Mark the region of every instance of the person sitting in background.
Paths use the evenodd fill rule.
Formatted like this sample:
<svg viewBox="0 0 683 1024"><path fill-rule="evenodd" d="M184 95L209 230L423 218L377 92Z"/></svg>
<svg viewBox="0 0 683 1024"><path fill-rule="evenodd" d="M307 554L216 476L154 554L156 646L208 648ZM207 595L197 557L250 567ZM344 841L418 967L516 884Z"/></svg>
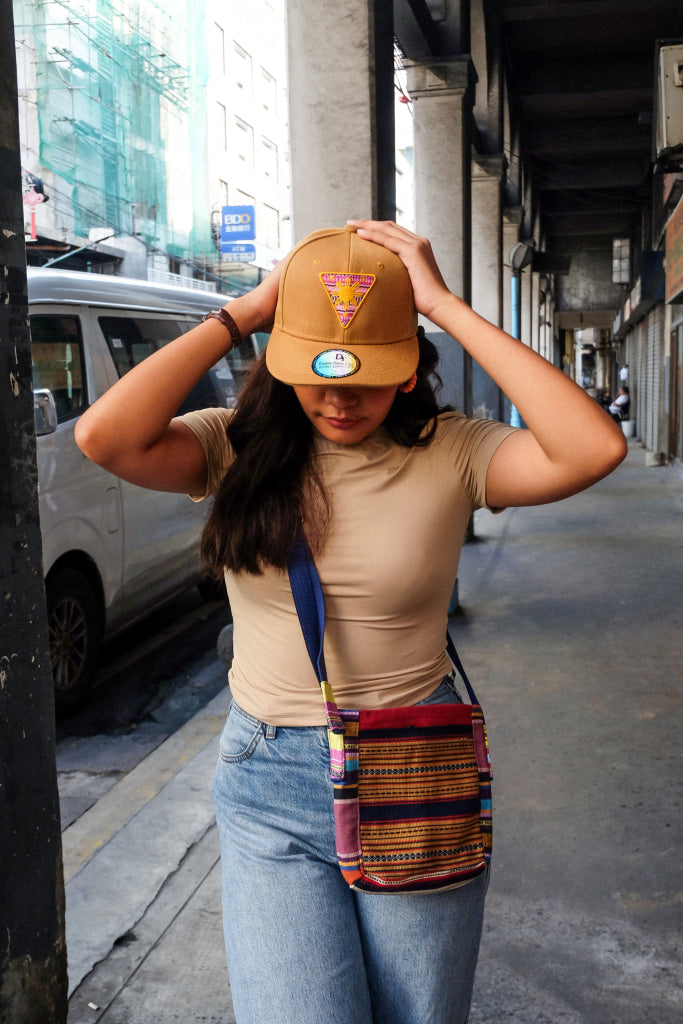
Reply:
<svg viewBox="0 0 683 1024"><path fill-rule="evenodd" d="M611 403L608 408L609 413L616 422L620 422L628 419L630 404L630 398L628 386L624 385L620 387L617 395Z"/></svg>

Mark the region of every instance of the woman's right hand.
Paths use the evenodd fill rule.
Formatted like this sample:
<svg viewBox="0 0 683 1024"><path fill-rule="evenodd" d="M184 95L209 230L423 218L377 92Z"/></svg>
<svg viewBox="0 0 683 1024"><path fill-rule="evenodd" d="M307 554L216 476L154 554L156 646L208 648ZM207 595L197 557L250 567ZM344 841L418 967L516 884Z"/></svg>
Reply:
<svg viewBox="0 0 683 1024"><path fill-rule="evenodd" d="M185 397L206 372L231 348L230 334L223 324L212 318L201 323L171 343L164 346L128 372L81 416L76 426L76 442L88 457L111 472L137 485L154 489L195 493L203 491L206 475L206 460L200 444L190 429L173 418ZM255 289L229 302L227 307L243 338L255 331L271 331L282 268L279 264Z"/></svg>

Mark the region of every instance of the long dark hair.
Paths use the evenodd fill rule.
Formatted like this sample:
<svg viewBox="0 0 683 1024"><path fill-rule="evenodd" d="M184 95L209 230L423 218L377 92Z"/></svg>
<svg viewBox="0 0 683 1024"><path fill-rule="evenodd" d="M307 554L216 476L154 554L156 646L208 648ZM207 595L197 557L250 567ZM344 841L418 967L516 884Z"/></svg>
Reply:
<svg viewBox="0 0 683 1024"><path fill-rule="evenodd" d="M266 565L285 570L301 523L314 553L321 549L330 521L330 503L312 457L314 428L301 408L293 388L270 376L263 353L255 362L240 393L237 408L226 432L235 457L217 492L203 532L201 547L203 563L219 577L225 570L260 575ZM442 384L437 372L438 350L419 328L419 357L416 386L410 393L398 392L383 425L394 442L404 447L427 446L436 431L436 417L441 410L435 395Z"/></svg>

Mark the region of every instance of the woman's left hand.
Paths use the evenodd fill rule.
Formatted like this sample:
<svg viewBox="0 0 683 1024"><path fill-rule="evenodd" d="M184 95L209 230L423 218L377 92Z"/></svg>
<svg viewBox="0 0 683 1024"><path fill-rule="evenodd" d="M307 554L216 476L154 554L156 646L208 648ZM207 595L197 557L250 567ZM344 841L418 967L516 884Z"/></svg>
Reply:
<svg viewBox="0 0 683 1024"><path fill-rule="evenodd" d="M438 315L437 311L439 306L450 294L438 266L428 239L420 237L407 229L391 221L353 220L348 223L355 226L360 236L385 247L397 254L408 270L413 288L416 306L419 312L430 319Z"/></svg>
<svg viewBox="0 0 683 1024"><path fill-rule="evenodd" d="M494 506L539 504L560 499L580 490L606 475L623 459L627 449L621 428L585 392L557 367L480 316L447 289L428 241L391 222L351 221L361 236L398 254L410 274L417 309L445 333L455 337L515 405L529 429L515 432L502 442L491 459L487 474L487 501Z"/></svg>

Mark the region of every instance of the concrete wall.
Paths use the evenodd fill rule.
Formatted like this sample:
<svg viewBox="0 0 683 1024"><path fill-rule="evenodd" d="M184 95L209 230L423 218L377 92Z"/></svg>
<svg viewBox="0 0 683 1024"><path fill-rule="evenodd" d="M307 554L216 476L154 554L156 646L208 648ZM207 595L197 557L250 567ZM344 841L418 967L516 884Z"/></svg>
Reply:
<svg viewBox="0 0 683 1024"><path fill-rule="evenodd" d="M621 300L621 290L619 286L612 284L611 254L606 252L582 252L572 256L569 275L558 275L556 286L556 311L576 311L617 309Z"/></svg>

